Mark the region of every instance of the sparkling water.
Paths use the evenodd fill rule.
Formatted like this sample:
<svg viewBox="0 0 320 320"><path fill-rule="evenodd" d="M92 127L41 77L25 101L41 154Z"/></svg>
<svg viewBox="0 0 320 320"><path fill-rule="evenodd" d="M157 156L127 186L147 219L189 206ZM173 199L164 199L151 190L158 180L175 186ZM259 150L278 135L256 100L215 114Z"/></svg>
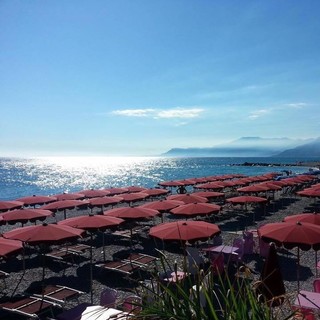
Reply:
<svg viewBox="0 0 320 320"><path fill-rule="evenodd" d="M75 192L83 189L117 187L122 187L135 185L147 187L156 187L162 181L236 173L244 174L249 176L262 174L270 172L280 172L284 170L290 170L294 173L301 173L309 171L307 167L295 166L298 161L307 161L311 159L258 158L171 158L149 157L48 157L31 159L13 158L0 158L0 200L13 200L20 197L32 195L50 195L65 192ZM241 166L244 162L255 163L287 164L282 166Z"/></svg>

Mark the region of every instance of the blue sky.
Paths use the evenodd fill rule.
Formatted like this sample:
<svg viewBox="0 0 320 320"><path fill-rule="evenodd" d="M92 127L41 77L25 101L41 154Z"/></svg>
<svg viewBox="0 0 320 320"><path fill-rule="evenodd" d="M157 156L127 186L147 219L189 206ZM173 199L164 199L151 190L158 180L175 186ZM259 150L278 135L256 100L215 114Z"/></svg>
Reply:
<svg viewBox="0 0 320 320"><path fill-rule="evenodd" d="M223 1L219 0L95 0L89 1L73 0L63 1L45 0L31 1L1 0L0 8L0 156L103 155L158 155L174 147L209 147L231 141L243 136L306 138L318 138L320 123L319 109L320 87L320 2L316 0Z"/></svg>

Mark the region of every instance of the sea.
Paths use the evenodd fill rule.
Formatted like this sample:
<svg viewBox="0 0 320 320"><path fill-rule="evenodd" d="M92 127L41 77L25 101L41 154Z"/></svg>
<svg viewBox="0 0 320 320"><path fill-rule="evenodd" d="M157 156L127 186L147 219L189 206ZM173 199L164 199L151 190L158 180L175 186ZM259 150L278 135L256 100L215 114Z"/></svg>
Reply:
<svg viewBox="0 0 320 320"><path fill-rule="evenodd" d="M30 195L51 195L66 192L75 192L85 189L96 189L114 187L141 186L151 188L158 187L158 183L162 181L238 173L251 176L274 172L285 175L285 171L290 171L294 174L309 172L310 167L296 166L300 162L314 161L314 159L302 158L252 158L221 158L208 157L182 158L144 157L49 157L27 158L8 158L2 157L0 161L0 200L11 200ZM244 166L243 163L266 164L270 165L256 165Z"/></svg>

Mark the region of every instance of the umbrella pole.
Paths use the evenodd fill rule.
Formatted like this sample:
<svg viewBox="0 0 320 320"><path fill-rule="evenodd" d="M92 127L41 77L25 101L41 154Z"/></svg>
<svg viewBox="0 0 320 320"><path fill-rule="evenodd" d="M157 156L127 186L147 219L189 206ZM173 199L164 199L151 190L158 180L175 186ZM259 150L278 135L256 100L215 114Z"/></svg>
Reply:
<svg viewBox="0 0 320 320"><path fill-rule="evenodd" d="M103 246L103 255L104 263L106 261L105 250L105 232L103 232L103 238L102 236Z"/></svg>
<svg viewBox="0 0 320 320"><path fill-rule="evenodd" d="M317 259L318 261L317 256L317 251L315 251L315 271L316 277L318 277L318 273L317 262L318 262Z"/></svg>
<svg viewBox="0 0 320 320"><path fill-rule="evenodd" d="M298 246L297 257L297 277L298 293L300 290L300 250Z"/></svg>
<svg viewBox="0 0 320 320"><path fill-rule="evenodd" d="M90 250L90 290L91 304L93 304L93 272L92 268L93 258L93 250L92 246L93 238L92 232L90 232L91 243Z"/></svg>

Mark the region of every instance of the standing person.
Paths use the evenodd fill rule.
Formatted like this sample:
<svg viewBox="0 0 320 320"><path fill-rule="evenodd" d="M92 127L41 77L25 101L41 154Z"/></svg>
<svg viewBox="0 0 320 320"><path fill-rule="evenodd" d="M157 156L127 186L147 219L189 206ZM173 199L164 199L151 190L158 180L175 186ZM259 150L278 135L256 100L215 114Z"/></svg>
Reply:
<svg viewBox="0 0 320 320"><path fill-rule="evenodd" d="M185 187L186 186L179 186L177 189L177 193L179 194L183 194L187 193L187 191Z"/></svg>

